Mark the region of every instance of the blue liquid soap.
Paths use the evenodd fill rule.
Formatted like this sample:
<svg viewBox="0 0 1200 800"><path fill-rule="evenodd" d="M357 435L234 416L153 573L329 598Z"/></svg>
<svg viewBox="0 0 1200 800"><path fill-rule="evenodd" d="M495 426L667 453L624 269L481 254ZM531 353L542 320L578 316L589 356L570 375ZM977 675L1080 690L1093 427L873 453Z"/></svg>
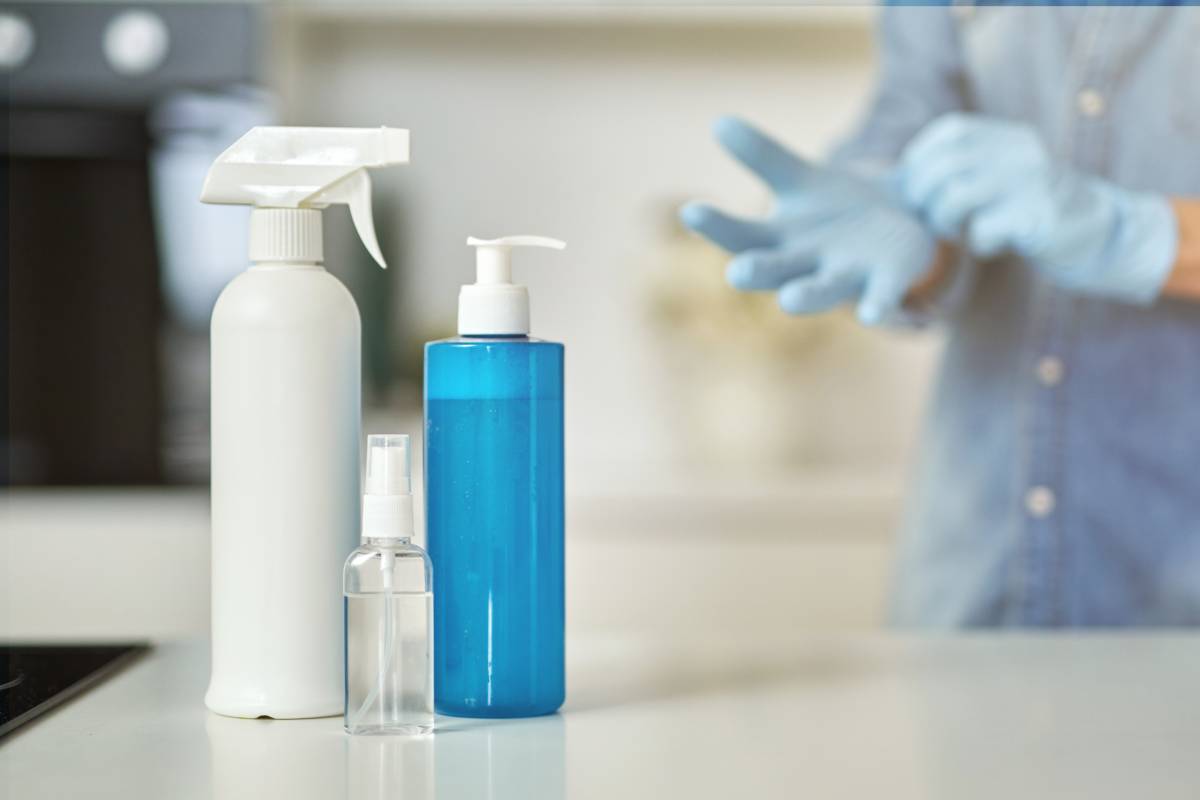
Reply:
<svg viewBox="0 0 1200 800"><path fill-rule="evenodd" d="M522 336L468 336L429 343L425 351L427 539L438 587L434 596L435 654L435 706L439 713L472 717L517 717L553 713L564 701L564 578L563 345Z"/></svg>

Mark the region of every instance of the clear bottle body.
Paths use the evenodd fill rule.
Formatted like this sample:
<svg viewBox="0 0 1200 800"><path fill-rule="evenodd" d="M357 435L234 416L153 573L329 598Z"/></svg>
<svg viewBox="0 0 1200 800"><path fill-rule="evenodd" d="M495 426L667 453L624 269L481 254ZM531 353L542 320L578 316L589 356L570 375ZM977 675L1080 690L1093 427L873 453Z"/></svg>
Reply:
<svg viewBox="0 0 1200 800"><path fill-rule="evenodd" d="M345 730L352 734L399 734L418 735L433 731L433 632L432 567L426 552L406 539L365 539L364 543L348 557L344 571L345 659Z"/></svg>

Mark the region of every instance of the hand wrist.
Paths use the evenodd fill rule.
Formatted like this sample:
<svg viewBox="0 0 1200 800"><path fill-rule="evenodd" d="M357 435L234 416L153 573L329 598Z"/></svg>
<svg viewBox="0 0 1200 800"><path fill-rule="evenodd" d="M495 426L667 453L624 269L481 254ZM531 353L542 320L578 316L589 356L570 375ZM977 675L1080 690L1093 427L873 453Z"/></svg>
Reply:
<svg viewBox="0 0 1200 800"><path fill-rule="evenodd" d="M923 311L931 307L953 281L960 259L960 249L953 243L943 240L938 242L934 256L924 275L909 289L904 299L905 308L912 311Z"/></svg>
<svg viewBox="0 0 1200 800"><path fill-rule="evenodd" d="M1187 198L1169 198L1168 202L1176 224L1176 244L1173 262L1163 287L1163 294L1194 299L1200 298L1200 200Z"/></svg>

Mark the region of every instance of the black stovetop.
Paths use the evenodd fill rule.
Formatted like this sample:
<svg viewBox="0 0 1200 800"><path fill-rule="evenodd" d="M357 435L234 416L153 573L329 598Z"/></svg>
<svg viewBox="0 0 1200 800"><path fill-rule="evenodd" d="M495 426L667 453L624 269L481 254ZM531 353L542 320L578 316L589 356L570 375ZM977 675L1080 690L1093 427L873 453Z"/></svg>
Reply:
<svg viewBox="0 0 1200 800"><path fill-rule="evenodd" d="M92 686L136 658L149 648L144 644L67 645L28 644L0 644L0 737L4 736L30 720Z"/></svg>

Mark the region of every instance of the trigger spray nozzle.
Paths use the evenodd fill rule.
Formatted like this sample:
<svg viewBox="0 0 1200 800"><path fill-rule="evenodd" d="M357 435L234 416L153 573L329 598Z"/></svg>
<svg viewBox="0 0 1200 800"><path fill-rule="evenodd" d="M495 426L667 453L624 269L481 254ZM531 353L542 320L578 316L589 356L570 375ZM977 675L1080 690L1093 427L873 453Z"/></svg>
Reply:
<svg viewBox="0 0 1200 800"><path fill-rule="evenodd" d="M371 206L371 184L367 169L403 164L409 162L409 131L395 128L319 128L259 126L251 129L218 157L206 177L200 200L206 203L252 205L250 255L253 262L321 263L323 259L320 210L337 203L348 207L356 230L367 251L381 267L387 267L376 237Z"/></svg>

